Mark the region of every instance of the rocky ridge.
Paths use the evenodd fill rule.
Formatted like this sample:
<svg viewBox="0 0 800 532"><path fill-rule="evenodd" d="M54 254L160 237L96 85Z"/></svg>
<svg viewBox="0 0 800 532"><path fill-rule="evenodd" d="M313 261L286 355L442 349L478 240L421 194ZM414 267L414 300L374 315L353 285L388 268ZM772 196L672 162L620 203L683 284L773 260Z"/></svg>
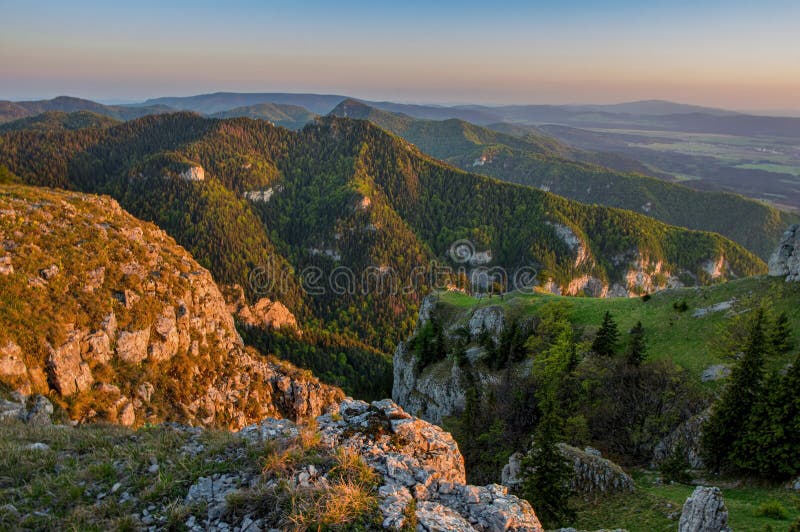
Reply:
<svg viewBox="0 0 800 532"><path fill-rule="evenodd" d="M53 529L76 528L75 515L81 516L80 525L101 528L115 523L103 520L115 514L130 528L152 531L179 528L195 531L306 530L332 524L337 529L415 529L420 532L447 531L539 531L543 530L530 504L510 494L505 486L491 485L481 487L466 485L463 459L453 438L440 428L413 417L388 400L367 403L347 398L334 406L329 413L297 424L289 420L269 418L236 432L218 432L168 422L135 432L118 427L50 426L52 405L41 395L26 406L16 401L0 401L0 430L10 452L23 453L34 475L48 468L36 464L57 462L58 483L67 478L82 489L80 495L71 499L66 514L53 507L55 495L24 493L4 483L0 488L0 496L8 503L0 507L0 525L11 522L26 528ZM104 459L111 469L103 476L86 475L87 466ZM175 479L168 490L153 490L161 475Z"/></svg>
<svg viewBox="0 0 800 532"><path fill-rule="evenodd" d="M787 282L800 282L800 225L793 225L786 230L778 247L771 256L768 264L769 268L769 276L785 277Z"/></svg>
<svg viewBox="0 0 800 532"><path fill-rule="evenodd" d="M17 186L0 187L0 241L6 273L0 276L0 383L27 396L35 392L49 395L77 421L103 420L130 426L169 420L237 429L266 416L297 417L321 414L328 405L342 398L341 390L322 384L307 373L245 348L222 296L210 274L158 227L134 219L110 198Z"/></svg>
<svg viewBox="0 0 800 532"><path fill-rule="evenodd" d="M389 400L368 403L346 399L338 407L337 411L316 418L321 447L329 449L344 449L361 457L367 466L378 474L377 500L383 529L402 529L412 513L420 531L487 531L491 530L542 531L541 525L529 503L508 493L507 488L497 485L479 487L466 485L463 459L453 438L437 426L411 416ZM258 520L257 516L245 516L234 523L225 521L225 498L236 490L235 486L248 485L253 489L254 483L229 478L219 479L201 479L189 491L187 499L205 501L217 518L191 528L198 530L241 530L243 521L259 527L278 525ZM239 434L252 443L262 444L280 438L297 438L300 433L299 427L285 420L265 419L261 423L244 428ZM292 472L291 484L309 487L330 485L330 473L313 466L304 466ZM215 482L218 488L215 495L212 489Z"/></svg>

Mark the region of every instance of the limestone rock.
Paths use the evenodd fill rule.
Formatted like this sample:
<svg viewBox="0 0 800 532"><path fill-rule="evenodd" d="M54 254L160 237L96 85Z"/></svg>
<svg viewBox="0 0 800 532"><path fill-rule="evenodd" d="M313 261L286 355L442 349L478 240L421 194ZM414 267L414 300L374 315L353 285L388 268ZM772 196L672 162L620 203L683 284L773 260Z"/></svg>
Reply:
<svg viewBox="0 0 800 532"><path fill-rule="evenodd" d="M769 275L773 276L784 277L784 275L787 282L796 282L800 281L800 224L789 227L784 233L781 241L778 247L769 259Z"/></svg>
<svg viewBox="0 0 800 532"><path fill-rule="evenodd" d="M50 425L52 422L52 417L54 410L53 404L45 397L41 395L36 395L30 400L28 402L30 406L24 414L20 416L23 421L31 425Z"/></svg>
<svg viewBox="0 0 800 532"><path fill-rule="evenodd" d="M150 329L145 329L136 331L121 331L118 336L116 346L116 353L119 359L127 363L135 364L144 360L148 354L148 344L150 336Z"/></svg>
<svg viewBox="0 0 800 532"><path fill-rule="evenodd" d="M204 169L200 166L191 166L179 174L179 178L188 181L204 181L205 177Z"/></svg>
<svg viewBox="0 0 800 532"><path fill-rule="evenodd" d="M383 517L383 527L395 529L404 527L408 505L414 500L416 507L416 518L422 530L455 531L486 531L505 530L539 532L542 528L530 504L509 493L506 487L495 485L480 487L466 485L463 459L453 438L439 427L411 416L389 399L370 403L346 399L339 404L337 415L325 414L317 418L322 445L331 448L344 447L361 456L365 463L380 475L382 484L378 491L379 507ZM257 442L284 434L297 434L292 424L285 421L266 419L259 424L241 430L243 436Z"/></svg>
<svg viewBox="0 0 800 532"><path fill-rule="evenodd" d="M684 504L679 523L678 532L727 532L731 530L728 526L728 512L723 500L720 488L698 486Z"/></svg>
<svg viewBox="0 0 800 532"><path fill-rule="evenodd" d="M0 194L0 212L13 211L21 216L0 216L0 234L14 236L14 246L3 236L1 250L13 252L15 274L1 278L24 298L30 297L49 319L27 332L24 354L5 344L14 338L3 337L0 355L0 382L19 391L52 391L52 398L67 408L67 397L82 402L81 413L67 409L77 420L112 419L126 423L155 423L167 417L187 423L237 429L268 416L302 417L319 415L343 397L342 390L326 385L295 367L245 347L213 277L182 248L156 226L136 220L107 197L18 185ZM92 385L101 374L105 390L115 386L134 396L123 399L116 394L94 393ZM20 326L6 313L0 316L0 331L14 331ZM139 365L133 376L115 364L116 360ZM273 305L274 312L282 316L281 306ZM118 402L109 405L109 395L114 395Z"/></svg>
<svg viewBox="0 0 800 532"><path fill-rule="evenodd" d="M503 329L505 324L505 315L502 307L496 305L481 308L475 311L469 321L468 327L471 336L476 337L484 330L488 332L495 337L499 336Z"/></svg>
<svg viewBox="0 0 800 532"><path fill-rule="evenodd" d="M27 368L21 357L22 354L21 349L16 343L10 341L5 345L0 345L0 376L16 377L23 376L27 373Z"/></svg>
<svg viewBox="0 0 800 532"><path fill-rule="evenodd" d="M50 380L57 391L65 397L88 390L94 381L89 365L82 360L80 339L77 333L73 332L68 340L58 348L50 348L47 364Z"/></svg>
<svg viewBox="0 0 800 532"><path fill-rule="evenodd" d="M706 466L703 461L701 447L702 427L709 417L710 409L705 410L682 423L663 439L657 443L654 449L653 465L656 466L677 452L682 452L691 467L695 469L701 469Z"/></svg>
<svg viewBox="0 0 800 532"><path fill-rule="evenodd" d="M727 365L721 364L716 364L708 367L704 369L701 375L701 381L705 382L721 380L727 378L731 373L731 369Z"/></svg>
<svg viewBox="0 0 800 532"><path fill-rule="evenodd" d="M594 453L579 449L560 442L558 446L560 453L573 465L574 474L571 482L571 488L574 493L583 495L631 492L635 489L632 477L623 471L619 465ZM505 465L501 473L502 483L513 490L519 489L523 480L522 461L523 457L522 453L515 453L509 458L509 462Z"/></svg>

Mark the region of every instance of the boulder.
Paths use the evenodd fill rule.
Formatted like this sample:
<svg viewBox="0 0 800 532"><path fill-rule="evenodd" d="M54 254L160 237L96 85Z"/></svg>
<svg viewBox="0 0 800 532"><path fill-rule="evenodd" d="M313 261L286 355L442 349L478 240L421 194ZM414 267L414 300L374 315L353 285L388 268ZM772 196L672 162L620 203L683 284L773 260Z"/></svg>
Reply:
<svg viewBox="0 0 800 532"><path fill-rule="evenodd" d="M698 486L684 504L679 523L678 532L730 532L731 530L728 526L728 514L720 488Z"/></svg>
<svg viewBox="0 0 800 532"><path fill-rule="evenodd" d="M39 425L39 426L52 424L52 417L54 410L53 404L45 397L41 395L37 395L28 401L29 406L24 414L20 416L22 420L31 425Z"/></svg>

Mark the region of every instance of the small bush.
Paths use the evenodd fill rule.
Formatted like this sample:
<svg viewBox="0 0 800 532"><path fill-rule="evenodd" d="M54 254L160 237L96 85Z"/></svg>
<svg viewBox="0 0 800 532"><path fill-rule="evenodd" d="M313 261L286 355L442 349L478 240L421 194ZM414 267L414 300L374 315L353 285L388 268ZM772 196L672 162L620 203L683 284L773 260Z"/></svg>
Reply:
<svg viewBox="0 0 800 532"><path fill-rule="evenodd" d="M652 298L651 294L647 293L646 293L640 297L643 302L647 302Z"/></svg>
<svg viewBox="0 0 800 532"><path fill-rule="evenodd" d="M685 312L687 311L689 307L686 301L685 300L681 300L673 303L673 309L679 312Z"/></svg>
<svg viewBox="0 0 800 532"><path fill-rule="evenodd" d="M788 532L800 532L800 518L799 518L793 522L790 526L788 530Z"/></svg>
<svg viewBox="0 0 800 532"><path fill-rule="evenodd" d="M773 500L761 503L756 511L756 516L765 517L778 520L783 520L788 519L789 515L787 509L778 501Z"/></svg>
<svg viewBox="0 0 800 532"><path fill-rule="evenodd" d="M691 467L683 449L678 448L663 461L660 466L660 471L665 482L674 482L682 484L690 484L693 478L689 472Z"/></svg>

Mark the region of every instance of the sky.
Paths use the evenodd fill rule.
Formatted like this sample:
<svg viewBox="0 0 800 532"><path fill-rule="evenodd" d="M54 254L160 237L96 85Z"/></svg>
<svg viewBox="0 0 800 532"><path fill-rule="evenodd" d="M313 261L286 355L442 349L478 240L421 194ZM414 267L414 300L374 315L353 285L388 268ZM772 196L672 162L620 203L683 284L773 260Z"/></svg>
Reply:
<svg viewBox="0 0 800 532"><path fill-rule="evenodd" d="M661 99L742 110L800 110L800 3L796 0L728 1L706 0L593 0L464 1L230 0L224 2L149 0L132 2L0 0L0 99L39 99L65 94L106 101L140 101L150 97L188 95L219 91L264 92L310 92L348 95L367 99L425 103L610 103L646 99Z"/></svg>

